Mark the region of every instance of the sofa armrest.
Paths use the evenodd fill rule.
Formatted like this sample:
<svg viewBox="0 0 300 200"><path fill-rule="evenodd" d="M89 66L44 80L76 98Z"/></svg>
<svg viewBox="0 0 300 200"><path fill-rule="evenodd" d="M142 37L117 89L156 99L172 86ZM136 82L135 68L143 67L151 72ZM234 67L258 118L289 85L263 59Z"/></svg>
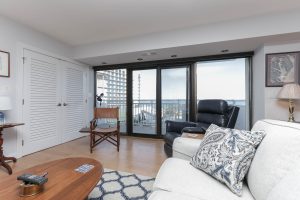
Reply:
<svg viewBox="0 0 300 200"><path fill-rule="evenodd" d="M181 133L183 128L188 127L196 127L197 125L196 123L192 122L177 121L173 121L167 120L165 121L166 125L166 132L172 132Z"/></svg>
<svg viewBox="0 0 300 200"><path fill-rule="evenodd" d="M179 137L175 139L173 145L173 157L182 159L190 161L191 159L196 153L202 141L201 139L197 139L181 137Z"/></svg>

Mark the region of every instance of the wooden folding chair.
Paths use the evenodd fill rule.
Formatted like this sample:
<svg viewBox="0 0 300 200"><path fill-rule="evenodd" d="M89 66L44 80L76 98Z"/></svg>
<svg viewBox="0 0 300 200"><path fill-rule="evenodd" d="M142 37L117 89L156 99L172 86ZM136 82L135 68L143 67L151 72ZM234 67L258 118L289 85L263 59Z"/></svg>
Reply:
<svg viewBox="0 0 300 200"><path fill-rule="evenodd" d="M106 140L107 141L116 146L117 146L117 150L119 153L120 139L120 129L119 112L119 108L117 107L115 108L95 108L94 113L94 118L90 123L90 152L92 153L94 147L102 142ZM106 128L101 127L97 127L97 123L98 119L116 119L117 121L117 126L113 127L104 127ZM100 138L96 139L96 137L97 136Z"/></svg>

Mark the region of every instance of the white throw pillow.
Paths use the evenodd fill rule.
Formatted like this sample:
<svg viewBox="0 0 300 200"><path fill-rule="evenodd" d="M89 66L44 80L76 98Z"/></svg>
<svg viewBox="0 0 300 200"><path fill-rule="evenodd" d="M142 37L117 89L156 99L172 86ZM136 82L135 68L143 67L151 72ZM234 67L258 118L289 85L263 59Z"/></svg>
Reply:
<svg viewBox="0 0 300 200"><path fill-rule="evenodd" d="M225 183L231 191L239 196L243 195L242 194L243 179L248 171L252 160L255 154L256 149L262 140L265 135L263 131L249 131L232 129L219 127L216 125L212 124L207 130L203 140L196 154L191 161L191 165L203 171L212 176L221 182Z"/></svg>

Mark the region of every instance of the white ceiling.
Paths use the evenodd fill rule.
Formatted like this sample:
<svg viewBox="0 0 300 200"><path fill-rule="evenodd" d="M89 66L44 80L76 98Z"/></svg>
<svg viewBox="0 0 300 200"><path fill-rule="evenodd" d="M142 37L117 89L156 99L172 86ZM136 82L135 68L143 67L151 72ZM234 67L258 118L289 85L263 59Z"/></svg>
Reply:
<svg viewBox="0 0 300 200"><path fill-rule="evenodd" d="M0 14L31 27L70 45L74 46L115 39L123 38L152 33L184 28L225 21L272 13L278 13L300 8L300 0L194 0L0 0Z"/></svg>
<svg viewBox="0 0 300 200"><path fill-rule="evenodd" d="M92 66L101 66L118 64L125 63L129 63L151 61L157 60L172 59L176 59L171 57L172 55L176 55L176 58L197 57L202 56L217 55L229 53L233 53L248 52L252 51L263 44L270 44L274 45L292 41L299 42L300 38L300 33L291 33L289 34L285 34L273 36L259 37L234 40L204 44L185 46L170 48L158 49L154 49L150 51L146 51L134 52L119 54L100 56L78 59L80 62L85 63ZM230 50L227 52L222 54L222 50ZM137 58L142 58L142 61L138 61ZM156 55L148 55L154 52Z"/></svg>

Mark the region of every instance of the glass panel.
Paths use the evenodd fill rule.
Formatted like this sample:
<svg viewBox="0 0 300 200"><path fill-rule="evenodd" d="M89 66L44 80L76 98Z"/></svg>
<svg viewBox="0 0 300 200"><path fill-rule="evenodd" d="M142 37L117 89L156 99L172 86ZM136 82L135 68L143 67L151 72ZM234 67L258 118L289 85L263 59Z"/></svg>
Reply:
<svg viewBox="0 0 300 200"><path fill-rule="evenodd" d="M133 133L151 134L156 135L156 69L152 69L150 70L141 70L133 71L133 128Z"/></svg>
<svg viewBox="0 0 300 200"><path fill-rule="evenodd" d="M162 116L162 134L166 134L166 129L165 122L166 120L187 121L187 98L186 100L187 92L187 69L185 66L184 68L162 69L161 72L161 92L162 102L161 100L162 106L161 104L162 112L161 110Z"/></svg>
<svg viewBox="0 0 300 200"><path fill-rule="evenodd" d="M222 99L227 100L230 105L235 105L240 107L238 118L235 127L239 129L247 129L247 118L246 87L246 61L245 57L240 59L226 60L205 62L201 62L197 63L197 100L204 99Z"/></svg>
<svg viewBox="0 0 300 200"><path fill-rule="evenodd" d="M97 71L96 75L97 81L97 88L96 95L97 93L96 103L96 107L119 107L119 111L120 129L121 132L126 132L126 78L126 69L117 69L115 70L109 70Z"/></svg>

